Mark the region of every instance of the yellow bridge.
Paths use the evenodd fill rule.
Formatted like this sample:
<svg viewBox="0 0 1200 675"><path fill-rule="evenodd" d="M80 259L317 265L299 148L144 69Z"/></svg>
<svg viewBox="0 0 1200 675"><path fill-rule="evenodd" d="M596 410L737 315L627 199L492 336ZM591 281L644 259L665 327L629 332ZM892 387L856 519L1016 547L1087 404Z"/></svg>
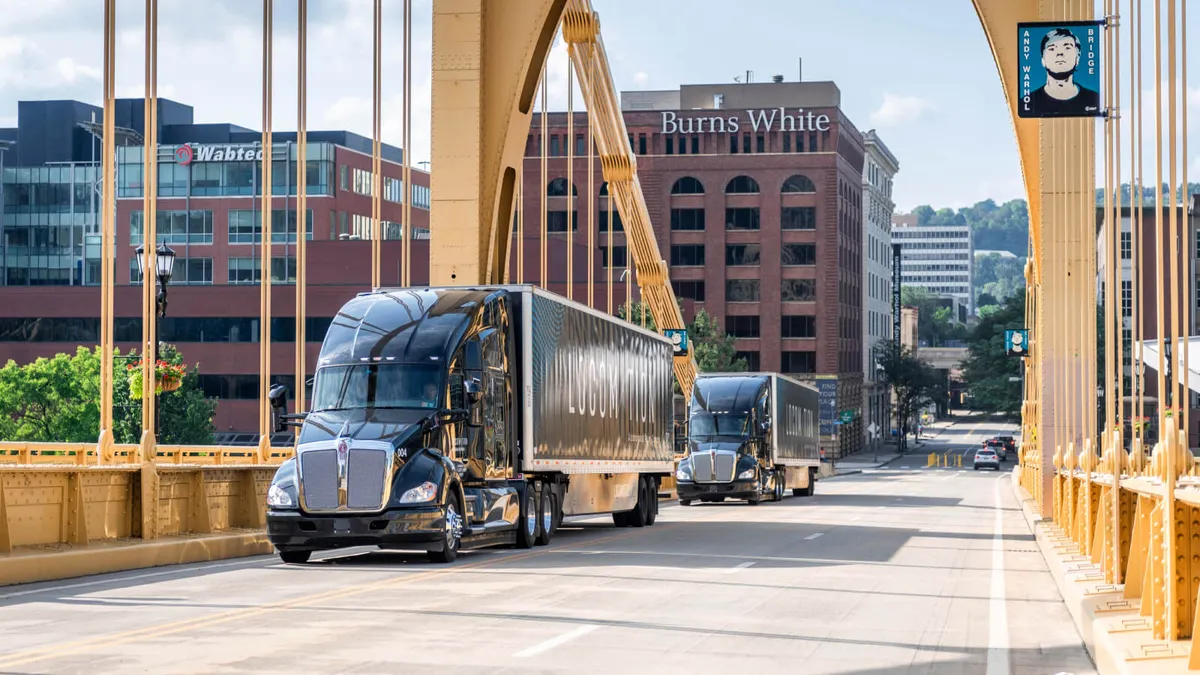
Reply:
<svg viewBox="0 0 1200 675"><path fill-rule="evenodd" d="M1180 345L1194 319L1194 235L1174 186L1187 183L1187 98L1185 9L1179 0L1104 0L1102 13L1092 3L1072 0L974 0L1010 107L1030 208L1030 258L1026 269L1028 346L1017 481L1066 560L1089 567L1096 630L1133 638L1129 659L1169 661L1200 670L1200 651L1190 648L1200 614L1200 485L1186 430L1190 429L1188 349L1159 350L1157 364L1139 356L1148 338ZM639 184L637 159L622 117L597 13L589 0L433 0L431 285L510 283L511 256L521 269L546 266L546 218L524 213L522 190L527 138L545 119L546 61L555 39L565 41L588 120L587 159L597 161L627 236L640 293L660 330L685 327ZM95 444L0 443L0 585L270 552L263 529L266 490L275 469L294 449L270 446L270 274L261 282L260 444L257 448L159 445L155 437L155 369L148 358L143 362L143 438L134 445L113 442L115 165L105 161L102 181L101 432ZM1024 115L1019 57L1026 44L1019 22L1091 22L1104 33L1101 61L1105 75L1099 138L1095 116L1040 118ZM145 241L156 242L157 0L146 0ZM382 1L375 0L372 280L381 278L381 91ZM263 0L263 242L270 238L273 0ZM104 0L104 157L114 157L116 0ZM307 141L307 0L298 0L298 154L304 167ZM306 246L303 235L297 239L297 373L305 373ZM1122 169L1132 157L1134 187L1158 185L1155 205L1121 204ZM526 261L510 244L529 221L541 222L542 260ZM411 0L405 0L405 151L411 134ZM156 333L154 283L142 286L143 347L152 348ZM697 364L686 356L675 360L675 374L683 392L690 392ZM1131 293L1106 292L1097 325L1097 264L1103 265L1107 290L1130 281ZM1094 176L1103 175L1106 214L1097 237ZM1121 268L1122 225L1132 212L1131 265ZM962 467L962 453L930 453L928 467ZM1156 129L1154 148L1142 148L1143 130ZM154 270L156 252L147 246L143 265ZM1157 234L1143 237L1146 212ZM566 167L574 167L575 144L569 143ZM263 247L263 269L270 268L270 247ZM1152 84L1156 94L1147 101L1142 86ZM1133 366L1123 365L1126 352L1137 354ZM587 304L596 304L589 277ZM1140 420L1154 417L1156 432ZM540 147L543 174L548 150Z"/></svg>

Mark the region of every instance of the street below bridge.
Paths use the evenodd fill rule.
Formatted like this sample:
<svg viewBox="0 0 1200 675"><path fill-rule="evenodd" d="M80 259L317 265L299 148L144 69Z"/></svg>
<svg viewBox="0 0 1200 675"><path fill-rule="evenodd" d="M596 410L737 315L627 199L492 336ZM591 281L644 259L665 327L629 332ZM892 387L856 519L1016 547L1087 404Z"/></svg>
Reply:
<svg viewBox="0 0 1200 675"><path fill-rule="evenodd" d="M1011 457L1001 472L972 472L968 458L983 437L1012 430L999 424L963 420L886 466L819 482L816 495L751 506L738 502L683 507L665 501L656 526L617 530L606 517L567 522L551 546L523 551L494 549L466 552L451 566L427 563L423 554L357 549L316 555L308 566L287 565L272 556L155 569L0 589L0 672L102 673L589 672L647 673L778 672L869 674L942 673L1095 673L1011 489ZM925 468L921 454L937 448L967 452L963 468Z"/></svg>

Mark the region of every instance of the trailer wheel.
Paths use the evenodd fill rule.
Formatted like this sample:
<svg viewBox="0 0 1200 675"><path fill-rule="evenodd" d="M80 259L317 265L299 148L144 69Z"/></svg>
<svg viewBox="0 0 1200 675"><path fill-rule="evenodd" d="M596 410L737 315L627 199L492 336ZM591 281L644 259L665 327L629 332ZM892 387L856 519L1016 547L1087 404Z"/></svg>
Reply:
<svg viewBox="0 0 1200 675"><path fill-rule="evenodd" d="M647 476L646 481L647 493L649 497L649 509L646 523L647 527L653 525L656 521L659 510L658 487L656 478L652 476Z"/></svg>
<svg viewBox="0 0 1200 675"><path fill-rule="evenodd" d="M629 526L629 517L632 512L614 512L612 516L614 524L617 528Z"/></svg>
<svg viewBox="0 0 1200 675"><path fill-rule="evenodd" d="M538 490L534 484L528 482L522 495L516 541L517 548L526 549L534 547L538 535L539 525L537 501Z"/></svg>
<svg viewBox="0 0 1200 675"><path fill-rule="evenodd" d="M638 499L637 503L632 511L628 512L628 525L637 528L643 527L647 524L648 513L650 506L648 502L648 492L645 481L639 477L638 484Z"/></svg>
<svg viewBox="0 0 1200 675"><path fill-rule="evenodd" d="M692 504L692 500L688 499L680 499L679 502L681 506L689 506Z"/></svg>
<svg viewBox="0 0 1200 675"><path fill-rule="evenodd" d="M784 490L785 472L776 472L774 479L773 501L777 502L781 502L783 501L785 489Z"/></svg>
<svg viewBox="0 0 1200 675"><path fill-rule="evenodd" d="M548 545L552 538L554 530L555 513L554 504L555 500L550 490L548 485L543 485L540 491L541 495L539 513L538 511L539 529L535 542L539 546Z"/></svg>

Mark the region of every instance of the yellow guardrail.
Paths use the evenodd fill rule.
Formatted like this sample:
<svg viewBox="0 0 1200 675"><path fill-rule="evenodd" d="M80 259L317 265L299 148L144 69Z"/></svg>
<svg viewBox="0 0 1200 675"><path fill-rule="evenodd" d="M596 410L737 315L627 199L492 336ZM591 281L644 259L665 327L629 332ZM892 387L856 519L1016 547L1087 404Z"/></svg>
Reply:
<svg viewBox="0 0 1200 675"><path fill-rule="evenodd" d="M0 442L0 468L10 465L69 464L84 466L96 466L127 463L140 464L142 460L141 446L136 444L113 444L103 451L98 450L101 446L94 443L42 443ZM254 446L183 445L155 445L153 449L153 461L166 463L212 465L237 464L259 464L267 466L276 466L294 455L294 447L270 447L265 456L260 458L260 449Z"/></svg>
<svg viewBox="0 0 1200 675"><path fill-rule="evenodd" d="M1200 602L1200 468L1181 435L1171 435L1147 456L1139 439L1127 454L1116 431L1099 458L1089 439L1078 453L1071 444L1053 455L1051 530L1063 545L1098 566L1097 580L1102 579L1110 591L1120 594L1121 605L1137 610L1142 618L1138 626L1113 626L1110 632L1144 629L1161 642L1160 658L1188 658L1188 670L1200 670L1200 651L1194 648ZM1035 448L1020 448L1017 480L1036 501L1042 498L1040 456Z"/></svg>

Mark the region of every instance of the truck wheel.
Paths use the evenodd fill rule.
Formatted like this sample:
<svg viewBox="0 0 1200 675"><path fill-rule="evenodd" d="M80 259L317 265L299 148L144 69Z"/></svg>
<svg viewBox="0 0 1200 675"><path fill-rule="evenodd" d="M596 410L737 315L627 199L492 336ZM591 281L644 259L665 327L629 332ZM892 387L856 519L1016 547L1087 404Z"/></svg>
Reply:
<svg viewBox="0 0 1200 675"><path fill-rule="evenodd" d="M311 555L312 551L308 550L279 550L279 556L284 563L295 564L302 564L307 563Z"/></svg>
<svg viewBox="0 0 1200 675"><path fill-rule="evenodd" d="M459 513L459 509L457 505L457 497L452 497L446 506L444 515L445 527L441 549L427 552L427 556L431 561L439 563L450 563L455 561L461 544L462 528L462 517Z"/></svg>
<svg viewBox="0 0 1200 675"><path fill-rule="evenodd" d="M784 484L785 476L783 472L777 472L775 476L773 499L776 502L782 502L784 497Z"/></svg>
<svg viewBox="0 0 1200 675"><path fill-rule="evenodd" d="M555 514L554 503L555 501L547 485L542 485L539 514L539 532L536 538L535 543L540 546L548 545L552 539L554 527Z"/></svg>
<svg viewBox="0 0 1200 675"><path fill-rule="evenodd" d="M614 512L612 516L615 527L629 527L629 517L631 512Z"/></svg>
<svg viewBox="0 0 1200 675"><path fill-rule="evenodd" d="M516 544L518 548L527 549L534 546L538 535L539 525L537 501L538 492L535 484L526 484L522 497L517 530Z"/></svg>
<svg viewBox="0 0 1200 675"><path fill-rule="evenodd" d="M689 506L692 504L692 500L688 499L682 499L678 501L681 506Z"/></svg>
<svg viewBox="0 0 1200 675"><path fill-rule="evenodd" d="M649 475L646 480L647 493L649 497L649 507L646 525L649 526L653 525L656 521L659 509L658 488L656 479Z"/></svg>
<svg viewBox="0 0 1200 675"><path fill-rule="evenodd" d="M644 527L647 522L647 515L650 508L647 497L648 493L645 482L639 476L638 485L638 501L633 510L628 513L628 525L637 528Z"/></svg>

